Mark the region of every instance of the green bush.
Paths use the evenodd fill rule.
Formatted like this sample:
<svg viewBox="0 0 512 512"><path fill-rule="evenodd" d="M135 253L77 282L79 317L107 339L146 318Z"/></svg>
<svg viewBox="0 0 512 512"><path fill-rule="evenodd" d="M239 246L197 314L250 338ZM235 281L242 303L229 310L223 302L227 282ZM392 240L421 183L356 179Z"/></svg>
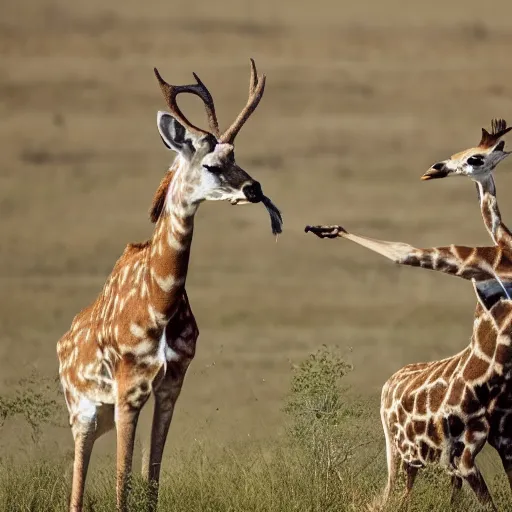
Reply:
<svg viewBox="0 0 512 512"><path fill-rule="evenodd" d="M6 421L17 416L22 418L30 428L32 439L35 443L39 438L42 426L46 424L54 424L55 418L60 408L57 404L56 399L48 398L55 394L56 383L55 379L46 379L34 373L29 377L21 379L18 383L13 393L8 396L0 396L0 428L4 425Z"/></svg>

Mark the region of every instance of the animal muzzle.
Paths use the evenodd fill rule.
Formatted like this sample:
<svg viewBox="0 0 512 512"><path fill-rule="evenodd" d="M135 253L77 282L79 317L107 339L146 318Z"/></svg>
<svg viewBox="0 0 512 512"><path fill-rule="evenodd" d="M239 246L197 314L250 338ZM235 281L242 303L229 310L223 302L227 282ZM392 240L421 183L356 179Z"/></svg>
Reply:
<svg viewBox="0 0 512 512"><path fill-rule="evenodd" d="M255 181L250 184L244 186L242 190L244 194L248 201L252 203L256 203L261 202L264 196L262 190L260 183Z"/></svg>
<svg viewBox="0 0 512 512"><path fill-rule="evenodd" d="M437 163L429 169L427 171L421 178L422 180L426 180L442 178L446 177L451 172L444 163Z"/></svg>

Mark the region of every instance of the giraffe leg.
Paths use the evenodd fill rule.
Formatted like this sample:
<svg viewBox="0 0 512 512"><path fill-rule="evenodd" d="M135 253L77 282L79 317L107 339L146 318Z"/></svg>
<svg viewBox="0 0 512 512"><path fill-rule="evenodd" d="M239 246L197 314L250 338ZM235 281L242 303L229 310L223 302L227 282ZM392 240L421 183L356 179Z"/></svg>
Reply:
<svg viewBox="0 0 512 512"><path fill-rule="evenodd" d="M385 412L381 410L381 419L383 426L385 436L386 448L386 453L388 476L386 485L381 500L381 505L385 506L388 501L393 490L397 475L399 463L400 463L400 456L395 445L393 444L386 419Z"/></svg>
<svg viewBox="0 0 512 512"><path fill-rule="evenodd" d="M450 501L450 505L456 503L461 491L463 481L460 477L453 475L452 474L451 481L452 489Z"/></svg>
<svg viewBox="0 0 512 512"><path fill-rule="evenodd" d="M175 404L180 393L184 378L186 369L168 367L165 380L155 393L155 404L151 435L151 442L149 458L149 463L146 469L146 478L150 484L151 500L151 506L150 510L156 510L157 505L161 465L164 449L174 410ZM172 362L169 366L174 366Z"/></svg>
<svg viewBox="0 0 512 512"><path fill-rule="evenodd" d="M416 478L417 474L419 470L419 467L412 466L404 462L403 464L403 468L405 472L406 478L406 487L400 499L400 508L405 507L406 511L408 509L409 503L410 494Z"/></svg>
<svg viewBox="0 0 512 512"><path fill-rule="evenodd" d="M467 279L474 278L478 281L491 279L495 277L490 268L502 249L495 247L476 247L472 248L462 246L436 247L424 249L417 248L405 243L379 240L350 233L340 226L307 226L305 232L312 232L321 238L335 238L340 237L350 240L383 256L397 264L414 266L446 273ZM472 253L471 260L466 256Z"/></svg>
<svg viewBox="0 0 512 512"><path fill-rule="evenodd" d="M69 508L70 512L81 512L83 507L83 498L88 467L95 439L95 423L94 418L87 422L75 422L72 428L74 438L75 446L73 467L72 488Z"/></svg>
<svg viewBox="0 0 512 512"><path fill-rule="evenodd" d="M163 380L155 388L155 406L152 427L149 463L146 469L146 476L151 486L151 510L156 510L162 458L166 440L173 415L175 405L180 393L188 367L195 354L195 347L199 332L185 293L183 302L177 320L171 323L166 330L166 343L172 351L172 359L168 364Z"/></svg>
<svg viewBox="0 0 512 512"><path fill-rule="evenodd" d="M474 492L481 503L486 506L491 510L497 512L497 509L493 502L492 498L489 492L488 488L482 475L475 464L473 471L464 477Z"/></svg>
<svg viewBox="0 0 512 512"><path fill-rule="evenodd" d="M416 466L412 466L408 464L405 465L406 479L406 487L404 495L404 500L408 499L416 478L419 468Z"/></svg>
<svg viewBox="0 0 512 512"><path fill-rule="evenodd" d="M116 486L117 508L118 512L127 512L127 503L132 465L135 435L140 409L135 409L126 404L117 407L116 429L117 433L117 463Z"/></svg>

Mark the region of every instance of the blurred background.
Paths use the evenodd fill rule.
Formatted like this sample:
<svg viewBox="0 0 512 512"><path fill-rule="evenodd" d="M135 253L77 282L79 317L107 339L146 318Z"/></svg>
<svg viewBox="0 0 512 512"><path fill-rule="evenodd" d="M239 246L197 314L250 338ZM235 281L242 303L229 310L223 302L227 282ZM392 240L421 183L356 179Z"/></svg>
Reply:
<svg viewBox="0 0 512 512"><path fill-rule="evenodd" d="M510 2L496 1L487 9L478 1L383 2L318 0L314 2L218 0L214 2L167 1L81 2L19 0L1 3L0 31L0 395L33 371L50 379L57 375L56 342L69 326L74 315L94 299L127 243L146 239L153 232L147 213L154 193L173 156L163 147L156 128L156 111L166 108L153 73L154 65L170 83L189 83L195 70L214 95L221 128L229 125L247 100L250 56L268 79L264 99L237 139L237 162L256 178L284 213L284 234L275 242L264 207L206 203L199 210L186 289L201 330L196 358L191 365L178 405L168 443L175 447L196 438L222 442L269 437L282 428L281 401L289 386L291 365L323 345L338 345L355 367L347 379L352 392L378 398L382 384L394 371L407 363L446 357L462 349L470 339L475 298L469 283L418 269L400 268L360 247L342 240L320 240L303 232L305 224L339 223L355 233L422 246L454 244L490 244L481 220L473 184L463 179L422 183L419 178L431 164L478 142L481 128L497 116L512 121ZM504 220L511 218L512 159L499 166L496 177ZM194 122L207 126L201 102L185 97L181 103ZM47 434L65 450L73 445L67 426L54 428ZM15 423L2 432L2 445L16 449L9 436L17 436ZM151 411L144 409L140 434L147 433ZM115 444L112 433L101 440L104 451ZM59 405L65 426L65 404L61 395Z"/></svg>

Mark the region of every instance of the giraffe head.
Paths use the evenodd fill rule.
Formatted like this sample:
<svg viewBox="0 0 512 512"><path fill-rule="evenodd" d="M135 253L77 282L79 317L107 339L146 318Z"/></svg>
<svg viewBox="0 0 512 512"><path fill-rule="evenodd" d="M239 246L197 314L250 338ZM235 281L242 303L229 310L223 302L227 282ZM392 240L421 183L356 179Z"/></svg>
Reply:
<svg viewBox="0 0 512 512"><path fill-rule="evenodd" d="M167 148L177 153L178 165L175 166L175 176L182 175L182 191L189 203L198 204L206 200L215 201L224 200L233 204L256 203L263 202L270 215L274 233L280 233L282 221L280 212L263 193L260 183L254 179L236 163L234 147L235 137L258 105L264 92L265 75L257 75L255 63L251 58L251 71L248 103L233 123L224 133L220 135L213 99L207 88L195 73L196 84L183 86L173 86L163 80L155 67L155 73L169 108L170 112L157 112L157 126L163 142ZM210 132L203 130L190 123L181 111L176 102L176 96L181 93L190 93L199 96L204 103L209 123Z"/></svg>
<svg viewBox="0 0 512 512"><path fill-rule="evenodd" d="M498 164L511 153L504 150L505 142L500 140L512 127L507 127L506 123L503 119L491 121L491 133L482 127L482 136L478 146L458 153L445 160L439 162L435 164L420 178L424 180L443 178L449 176L468 176L475 181L479 181L489 176Z"/></svg>

